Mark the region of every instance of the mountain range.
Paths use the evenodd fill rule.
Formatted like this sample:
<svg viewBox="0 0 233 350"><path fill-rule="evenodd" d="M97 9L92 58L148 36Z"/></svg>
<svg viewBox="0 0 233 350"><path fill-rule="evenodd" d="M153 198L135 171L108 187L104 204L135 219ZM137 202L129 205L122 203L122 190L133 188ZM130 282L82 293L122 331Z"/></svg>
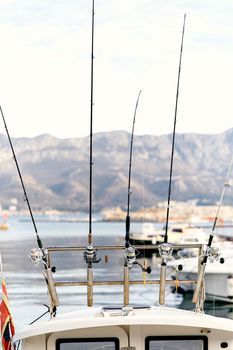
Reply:
<svg viewBox="0 0 233 350"><path fill-rule="evenodd" d="M60 139L47 134L31 138L12 138L12 142L31 206L35 209L82 210L87 212L89 205L89 137ZM233 144L233 128L222 133L216 134L207 134L177 133L175 140L175 145L171 192L171 200L190 201L204 205L214 204L219 200L232 154ZM131 136L127 131L113 131L93 134L93 210L98 211L104 208L119 206L123 209L126 209L129 165L129 155ZM135 210L145 207L157 206L159 202L167 201L171 154L172 134L158 136L148 135L134 135L131 188L132 192L131 201L131 209ZM0 134L0 202L3 207L9 206L11 198L17 198L19 208L25 208L25 203L19 178L8 140L5 134ZM224 199L225 204L233 204L233 194L228 190Z"/></svg>

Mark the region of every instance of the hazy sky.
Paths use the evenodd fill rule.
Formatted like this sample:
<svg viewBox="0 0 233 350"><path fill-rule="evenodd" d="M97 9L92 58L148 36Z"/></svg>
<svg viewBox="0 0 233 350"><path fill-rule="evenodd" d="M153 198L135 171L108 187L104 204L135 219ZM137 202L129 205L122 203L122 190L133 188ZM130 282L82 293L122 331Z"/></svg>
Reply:
<svg viewBox="0 0 233 350"><path fill-rule="evenodd" d="M133 114L138 91L142 90L135 129L136 134L164 134L172 132L173 122L181 35L184 13L187 13L180 87L180 95L177 119L177 132L219 133L233 126L233 100L232 96L233 68L233 2L229 0L96 0L95 8L95 23L94 112L94 132L123 129L131 130ZM86 136L89 132L90 92L91 0L0 0L0 102L12 136L32 136L47 133L60 137ZM0 132L5 132L2 126Z"/></svg>

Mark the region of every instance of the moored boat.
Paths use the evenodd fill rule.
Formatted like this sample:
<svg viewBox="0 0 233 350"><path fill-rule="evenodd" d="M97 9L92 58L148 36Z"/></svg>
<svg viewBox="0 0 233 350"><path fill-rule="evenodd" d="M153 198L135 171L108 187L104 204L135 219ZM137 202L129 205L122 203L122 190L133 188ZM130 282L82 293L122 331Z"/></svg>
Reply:
<svg viewBox="0 0 233 350"><path fill-rule="evenodd" d="M205 243L208 236L207 233L200 228L199 227L186 224L176 224L168 228L169 240L172 243L176 243L180 242L184 243L190 241L188 242L193 242ZM161 229L153 227L155 226L151 223L143 223L141 232L130 232L130 243L137 245L148 244L152 244L157 245L163 242L165 232L165 228Z"/></svg>
<svg viewBox="0 0 233 350"><path fill-rule="evenodd" d="M233 303L233 259L232 246L221 250L221 254L222 258L219 258L206 266L205 277L205 296L206 300L214 300L223 301L229 303ZM198 274L197 257L190 257L192 258L179 259L175 261L177 267L180 263L183 267L182 271L179 271L179 278L188 280L188 279L192 280L196 279ZM193 284L179 284L179 293L186 293L194 290ZM218 254L217 251L216 249L216 254Z"/></svg>
<svg viewBox="0 0 233 350"><path fill-rule="evenodd" d="M47 279L50 305L51 318L26 327L14 336L15 343L22 342L22 349L48 350L89 349L132 349L143 350L148 349L191 350L195 349L206 350L214 350L233 347L233 320L213 316L204 314L200 306L205 302L201 293L195 310L191 311L169 308L163 305L155 306L156 300L152 300L151 305L131 305L129 289L134 285L143 284L143 280L134 281L130 276L130 271L134 266L131 253L126 258L132 268L125 266L122 281L98 281L97 276L91 280L81 281L74 280L67 282L58 281L51 278ZM54 299L59 309L59 303L55 291L58 287L67 286L83 286L87 286L87 301L88 307L55 316L54 310ZM106 288L116 285L122 285L122 305L113 304L99 308L93 307L93 287L106 284ZM86 247L48 247L48 261L52 261L52 254L60 251L67 252L73 250L78 254L85 252ZM96 247L95 253L102 251L109 251L117 249L125 253L125 247L110 246ZM156 296L160 279L147 281L147 284L154 287ZM165 284L169 287L177 285L177 280L167 279ZM196 248L201 252L202 245L189 245L192 249ZM178 283L188 283L191 281L183 280ZM195 286L197 277L192 282ZM37 256L34 249L33 256ZM52 268L49 264L48 269Z"/></svg>

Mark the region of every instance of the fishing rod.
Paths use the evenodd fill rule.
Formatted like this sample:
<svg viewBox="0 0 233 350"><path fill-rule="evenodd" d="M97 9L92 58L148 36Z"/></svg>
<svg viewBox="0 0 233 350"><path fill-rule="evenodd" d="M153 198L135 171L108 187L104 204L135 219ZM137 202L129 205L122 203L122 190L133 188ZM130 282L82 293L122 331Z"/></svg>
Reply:
<svg viewBox="0 0 233 350"><path fill-rule="evenodd" d="M170 210L171 190L172 183L173 167L174 154L175 142L176 129L177 113L178 106L179 90L180 81L181 65L182 61L183 43L185 27L186 13L184 16L181 45L180 53L179 68L178 73L177 88L176 95L175 112L173 130L172 142L172 146L170 164L169 186L168 191L167 211L166 216L166 222L164 239L164 243L167 243L168 239L168 230L169 216Z"/></svg>
<svg viewBox="0 0 233 350"><path fill-rule="evenodd" d="M135 107L133 121L131 136L130 149L129 163L128 182L128 187L127 206L126 225L125 244L125 248L128 248L129 246L129 242L130 222L130 207L131 189L131 178L132 162L133 144L134 134L134 130L136 118L137 111L139 99L141 94L141 90L140 90L138 95Z"/></svg>
<svg viewBox="0 0 233 350"><path fill-rule="evenodd" d="M130 149L129 162L128 183L127 209L126 222L125 244L124 261L125 259L124 266L124 306L129 305L129 270L135 262L136 258L135 249L134 247L130 246L129 240L130 224L130 208L131 186L131 179L132 161L134 130L135 123L138 104L141 93L140 89L137 99L134 112L132 128L131 136Z"/></svg>
<svg viewBox="0 0 233 350"><path fill-rule="evenodd" d="M22 187L24 195L24 200L26 201L30 215L34 229L36 235L38 246L41 250L43 254L44 257L45 255L43 245L38 233L37 227L35 222L33 213L31 207L26 190L22 176L19 166L16 156L11 138L9 132L1 106L0 105L0 110L4 125L7 135L15 163Z"/></svg>
<svg viewBox="0 0 233 350"><path fill-rule="evenodd" d="M145 275L151 273L151 267L146 267L136 261L135 247L131 246L129 241L130 223L130 200L132 192L131 191L131 182L132 160L133 148L134 130L135 124L137 111L139 100L141 93L140 89L137 99L135 107L132 127L130 147L129 161L128 184L127 208L126 223L125 244L124 261L125 259L124 266L124 306L129 305L129 271L133 265L139 265Z"/></svg>
<svg viewBox="0 0 233 350"><path fill-rule="evenodd" d="M206 265L209 257L211 258L213 254L212 253L211 249L217 223L219 216L220 210L222 206L224 196L226 189L230 187L230 179L229 179L233 163L233 156L232 156L227 172L226 178L224 182L223 188L221 194L219 203L217 209L211 232L209 238L207 246L205 251L204 256L200 264L200 268L196 286L193 297L192 301L197 304L198 302L201 289L203 283Z"/></svg>
<svg viewBox="0 0 233 350"><path fill-rule="evenodd" d="M90 137L89 152L90 150L89 157L89 227L88 240L88 244L91 245L93 240L92 233L92 186L93 166L93 107L94 103L93 101L94 79L94 18L95 14L94 9L94 0L92 2L92 22L91 43L91 87L90 108Z"/></svg>
<svg viewBox="0 0 233 350"><path fill-rule="evenodd" d="M173 248L168 242L168 228L170 208L171 191L172 181L173 168L174 150L175 145L176 125L178 105L179 91L180 80L181 68L182 58L183 46L183 42L185 29L186 13L184 15L181 44L180 53L179 64L177 84L176 95L175 110L173 130L172 143L171 155L170 164L170 173L169 178L168 197L167 206L166 219L164 239L164 243L160 245L160 254L162 258L161 266L160 279L160 289L159 300L160 304L164 304L165 291L166 275L166 269L167 261L172 259L172 252Z"/></svg>
<svg viewBox="0 0 233 350"><path fill-rule="evenodd" d="M92 270L93 263L98 263L101 259L97 259L97 252L93 245L92 222L92 195L93 173L93 109L94 101L93 103L94 89L94 41L95 9L95 4L94 0L92 0L92 4L91 35L91 82L90 86L91 90L90 97L90 133L89 156L89 225L88 240L88 244L84 252L84 258L87 264L87 279L88 283L87 292L87 302L88 306L93 306L93 268Z"/></svg>
<svg viewBox="0 0 233 350"><path fill-rule="evenodd" d="M43 246L42 241L38 233L37 227L35 221L33 213L28 197L26 189L21 172L17 159L11 138L1 106L0 107L0 111L9 142L10 146L16 166L17 170L20 180L24 195L24 200L26 201L36 236L37 242L39 249L32 249L29 257L37 266L41 260L43 261L45 268L44 275L48 289L51 303L51 308L50 310L51 316L55 316L56 312L56 309L59 304L58 298L54 284L52 274L52 269L48 267L47 255Z"/></svg>

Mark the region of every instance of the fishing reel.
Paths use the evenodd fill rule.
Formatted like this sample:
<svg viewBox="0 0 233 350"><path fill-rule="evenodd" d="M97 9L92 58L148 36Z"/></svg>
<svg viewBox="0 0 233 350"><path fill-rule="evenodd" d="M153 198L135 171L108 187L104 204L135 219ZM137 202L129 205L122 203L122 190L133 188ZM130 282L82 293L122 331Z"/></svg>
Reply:
<svg viewBox="0 0 233 350"><path fill-rule="evenodd" d="M30 260L34 263L35 267L38 267L41 262L43 261L44 255L44 254L40 248L32 248L28 256ZM47 252L46 253L47 255Z"/></svg>
<svg viewBox="0 0 233 350"><path fill-rule="evenodd" d="M161 243L158 248L159 252L159 254L161 257L164 263L167 263L169 261L175 260L174 259L172 255L173 249L173 245L170 243Z"/></svg>
<svg viewBox="0 0 233 350"><path fill-rule="evenodd" d="M135 248L132 246L130 246L125 248L124 255L125 265L129 267L130 268L131 268L133 264L134 264L136 259L136 255Z"/></svg>
<svg viewBox="0 0 233 350"><path fill-rule="evenodd" d="M219 256L221 255L219 251L219 248L215 247L207 247L206 249L206 253L203 255L206 255L210 262L211 263L215 262L213 261L219 261L222 265L225 261L224 258Z"/></svg>
<svg viewBox="0 0 233 350"><path fill-rule="evenodd" d="M127 268L132 268L133 265L137 265L141 267L142 272L144 272L150 274L151 272L151 267L148 266L148 267L143 266L143 265L136 261L136 251L134 247L132 246L130 246L125 248L124 256L125 262L125 266L129 267Z"/></svg>
<svg viewBox="0 0 233 350"><path fill-rule="evenodd" d="M84 253L84 259L90 268L93 263L98 263L101 259L100 257L98 260L97 255L97 251L92 245L88 245L85 250Z"/></svg>
<svg viewBox="0 0 233 350"><path fill-rule="evenodd" d="M145 273L150 274L152 270L150 266L146 266L148 267L141 265L143 264L138 263L140 262L135 261L134 264L135 265L139 265L143 273Z"/></svg>

